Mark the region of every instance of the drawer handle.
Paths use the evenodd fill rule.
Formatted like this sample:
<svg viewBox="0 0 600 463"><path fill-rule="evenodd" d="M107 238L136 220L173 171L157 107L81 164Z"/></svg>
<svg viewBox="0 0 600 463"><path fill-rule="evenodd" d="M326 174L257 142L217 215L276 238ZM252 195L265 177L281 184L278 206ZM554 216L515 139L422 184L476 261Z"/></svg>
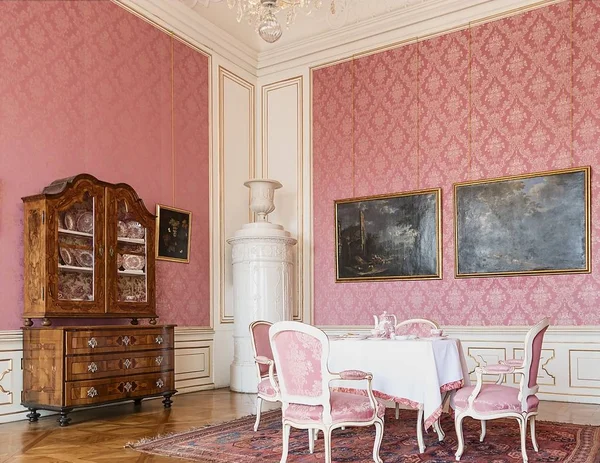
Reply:
<svg viewBox="0 0 600 463"><path fill-rule="evenodd" d="M94 348L98 345L97 340L93 337L89 339L87 343L89 347L93 349Z"/></svg>
<svg viewBox="0 0 600 463"><path fill-rule="evenodd" d="M155 363L160 366L161 365L163 360L163 356L157 356L155 359Z"/></svg>
<svg viewBox="0 0 600 463"><path fill-rule="evenodd" d="M158 388L163 388L164 384L163 380L160 377L156 382L157 389Z"/></svg>
<svg viewBox="0 0 600 463"><path fill-rule="evenodd" d="M124 368L129 369L132 364L132 361L128 358L123 361Z"/></svg>
<svg viewBox="0 0 600 463"><path fill-rule="evenodd" d="M88 365L87 370L88 368L88 372L94 373L98 370L98 366L94 363L96 362L92 362Z"/></svg>
<svg viewBox="0 0 600 463"><path fill-rule="evenodd" d="M155 342L160 345L161 344L163 343L163 337L160 335L159 335L155 338Z"/></svg>
<svg viewBox="0 0 600 463"><path fill-rule="evenodd" d="M90 387L92 388L88 389L87 394L88 397L93 398L97 396L98 396L98 391L94 388L96 387Z"/></svg>

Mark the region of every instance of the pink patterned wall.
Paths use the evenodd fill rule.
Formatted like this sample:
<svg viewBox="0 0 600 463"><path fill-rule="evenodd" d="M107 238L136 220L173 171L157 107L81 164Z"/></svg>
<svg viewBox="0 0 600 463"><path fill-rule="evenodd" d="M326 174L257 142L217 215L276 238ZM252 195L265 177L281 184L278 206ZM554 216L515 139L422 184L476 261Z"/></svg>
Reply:
<svg viewBox="0 0 600 463"><path fill-rule="evenodd" d="M157 272L158 313L161 321L186 325L207 326L210 322L208 256L208 91L209 62L207 57L176 41L172 45L170 36L110 2L25 1L0 2L0 183L0 248L2 252L0 271L0 329L15 329L21 326L23 299L22 197L38 193L53 180L85 172L110 182L126 182L134 187L152 212L158 203L189 209L193 212L191 264L159 262ZM172 59L175 79L172 86Z"/></svg>
<svg viewBox="0 0 600 463"><path fill-rule="evenodd" d="M317 70L313 74L313 128L314 272L314 322L318 325L372 324L371 314L389 310L401 318L428 317L447 325L527 325L548 314L556 325L600 325L600 276L600 257L592 251L592 274L578 275L454 279L453 183L463 181L586 165L600 170L600 34L600 0L573 0L551 6ZM443 209L443 280L428 281L335 283L334 199L437 187L442 187ZM600 223L594 219L600 214L599 186L592 172L592 248L598 245Z"/></svg>

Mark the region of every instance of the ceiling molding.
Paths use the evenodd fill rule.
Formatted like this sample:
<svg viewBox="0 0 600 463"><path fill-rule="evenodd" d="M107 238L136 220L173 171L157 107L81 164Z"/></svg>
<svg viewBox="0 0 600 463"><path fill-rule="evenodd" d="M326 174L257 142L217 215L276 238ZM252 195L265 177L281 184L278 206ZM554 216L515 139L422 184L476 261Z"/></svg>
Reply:
<svg viewBox="0 0 600 463"><path fill-rule="evenodd" d="M141 15L148 20L169 31L186 41L210 53L213 52L232 62L255 77L258 66L258 52L191 10L183 4L172 0L113 0Z"/></svg>
<svg viewBox="0 0 600 463"><path fill-rule="evenodd" d="M414 5L356 24L352 24L289 45L258 53L258 77L260 77L300 66L313 66L383 47L387 47L461 28L467 28L472 21L479 23L488 19L496 19L504 15L514 14L555 3L560 3L567 0L472 0L468 2L461 0L432 0Z"/></svg>

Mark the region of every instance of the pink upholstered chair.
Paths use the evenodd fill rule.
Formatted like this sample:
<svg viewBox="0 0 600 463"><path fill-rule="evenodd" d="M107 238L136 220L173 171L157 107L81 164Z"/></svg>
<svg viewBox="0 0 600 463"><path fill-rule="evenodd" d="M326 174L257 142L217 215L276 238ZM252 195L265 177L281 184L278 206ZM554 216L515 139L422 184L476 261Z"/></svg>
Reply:
<svg viewBox="0 0 600 463"><path fill-rule="evenodd" d="M258 378L258 393L256 407L256 413L257 415L254 427L254 432L258 429L260 422L261 415L262 401L275 402L280 400L279 393L271 383L269 372L272 370L272 376L276 382L276 371L269 339L269 329L273 324L266 321L255 321L250 326L251 338Z"/></svg>
<svg viewBox="0 0 600 463"><path fill-rule="evenodd" d="M540 362L543 339L545 333L549 325L549 320L545 318L529 330L526 336L524 347L524 356L521 369L507 364L501 364L475 368L477 380L476 386L465 387L458 391L453 399L455 411L455 424L458 441L458 448L456 454L456 460L460 460L464 450L464 440L462 426L463 419L468 416L480 420L482 424L481 441L485 438L487 420L511 417L517 419L520 428L522 457L524 462L528 461L526 449L526 441L527 423L530 422L532 443L535 451L539 451L535 431L535 420L538 408L539 400L535 394L538 392L537 377ZM521 380L518 388L497 384L483 384L482 378L484 374L502 375L509 374L521 374Z"/></svg>
<svg viewBox="0 0 600 463"><path fill-rule="evenodd" d="M300 429L321 430L324 436L325 462L332 463L331 434L334 429L350 426L366 426L375 425L376 431L373 453L373 460L377 463L383 463L379 456L379 451L383 436L385 405L374 397L371 386L372 375L358 370L349 370L338 373L332 373L328 370L329 342L325 333L318 328L298 322L285 321L276 323L268 330L278 373L278 383L282 404L283 446L281 463L285 463L287 459L291 426ZM331 391L329 383L333 380L364 380L367 384L367 396Z"/></svg>

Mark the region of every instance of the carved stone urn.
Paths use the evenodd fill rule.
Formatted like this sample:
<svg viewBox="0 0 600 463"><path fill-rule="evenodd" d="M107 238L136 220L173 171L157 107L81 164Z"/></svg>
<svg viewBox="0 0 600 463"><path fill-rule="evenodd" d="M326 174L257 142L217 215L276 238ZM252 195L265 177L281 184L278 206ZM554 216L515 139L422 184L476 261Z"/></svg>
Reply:
<svg viewBox="0 0 600 463"><path fill-rule="evenodd" d="M260 320L274 322L292 319L295 289L294 270L295 259L294 246L297 241L280 225L268 222L267 215L275 211L274 192L283 186L278 181L265 179L254 179L244 183L250 190L250 208L256 215L256 221L242 226L227 242L232 245L234 333L234 359L230 369L230 388L237 392L256 393L258 380L256 367L254 361L249 326L253 321Z"/></svg>

